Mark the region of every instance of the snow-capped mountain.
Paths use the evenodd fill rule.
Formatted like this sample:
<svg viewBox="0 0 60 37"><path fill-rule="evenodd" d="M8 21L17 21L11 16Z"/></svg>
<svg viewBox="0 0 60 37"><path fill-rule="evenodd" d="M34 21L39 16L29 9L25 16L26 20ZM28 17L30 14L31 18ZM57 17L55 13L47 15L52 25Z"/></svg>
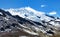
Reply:
<svg viewBox="0 0 60 37"><path fill-rule="evenodd" d="M56 29L57 31L60 30L60 18L57 17L57 18L53 16L47 15L47 14L43 12L37 11L29 7L22 7L24 8L14 9L5 9L5 11L0 9L0 32L11 32L9 31L13 32L18 29L21 31L22 31L23 35L25 33L25 34L29 35L27 34L31 35L35 35L40 36L42 32L44 36L44 34L45 34L50 36L55 34L56 32L57 34ZM21 34L21 33L20 32L20 34ZM23 32L24 32L24 33L23 33Z"/></svg>
<svg viewBox="0 0 60 37"><path fill-rule="evenodd" d="M51 20L51 19L54 20L54 19L48 16L46 16L44 12L38 11L33 9L29 7L22 7L24 8L14 9L6 9L6 11L8 11L13 15L19 15L20 17L29 19L35 21L39 22L41 20L47 20L47 22Z"/></svg>
<svg viewBox="0 0 60 37"><path fill-rule="evenodd" d="M25 8L13 9L6 10L8 11L13 15L19 15L20 17L30 19L35 21L36 19L36 21L41 18L38 18L43 14L45 13L41 12L40 12L33 9L29 7L23 7Z"/></svg>
<svg viewBox="0 0 60 37"><path fill-rule="evenodd" d="M17 15L23 18L31 20L38 22L42 21L42 20L46 22L49 22L51 20L55 20L56 18L56 17L48 15L44 12L38 11L34 9L33 9L30 7L21 7L23 8L13 9L14 8L8 9L6 9L4 10L8 11L13 15Z"/></svg>

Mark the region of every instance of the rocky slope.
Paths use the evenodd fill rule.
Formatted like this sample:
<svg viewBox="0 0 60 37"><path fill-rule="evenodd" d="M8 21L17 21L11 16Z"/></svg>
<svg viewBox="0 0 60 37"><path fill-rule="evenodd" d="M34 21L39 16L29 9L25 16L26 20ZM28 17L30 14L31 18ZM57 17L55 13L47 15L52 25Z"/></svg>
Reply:
<svg viewBox="0 0 60 37"><path fill-rule="evenodd" d="M60 31L60 18L56 18L52 16L49 16L49 15L43 13L41 14L41 13L37 13L37 11L34 12L34 11L31 10L30 9L22 8L18 10L17 11L19 11L19 13L16 13L16 10L12 10L12 11L10 10L10 11L8 10L8 11L4 11L4 10L0 9L0 37L57 37L58 36L59 37L60 36L59 34L60 34L59 30ZM9 11L9 12L8 11ZM15 12L14 12L15 11ZM16 13L16 14L15 13ZM39 15L38 15L39 14Z"/></svg>

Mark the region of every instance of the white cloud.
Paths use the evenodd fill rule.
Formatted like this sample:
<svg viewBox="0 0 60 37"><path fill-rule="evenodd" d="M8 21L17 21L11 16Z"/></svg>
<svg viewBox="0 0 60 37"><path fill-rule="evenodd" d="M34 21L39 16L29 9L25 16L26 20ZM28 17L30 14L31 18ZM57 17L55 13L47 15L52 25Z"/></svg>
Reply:
<svg viewBox="0 0 60 37"><path fill-rule="evenodd" d="M58 13L55 11L53 11L48 14L50 15L54 15Z"/></svg>
<svg viewBox="0 0 60 37"><path fill-rule="evenodd" d="M41 5L42 8L46 6L47 5Z"/></svg>

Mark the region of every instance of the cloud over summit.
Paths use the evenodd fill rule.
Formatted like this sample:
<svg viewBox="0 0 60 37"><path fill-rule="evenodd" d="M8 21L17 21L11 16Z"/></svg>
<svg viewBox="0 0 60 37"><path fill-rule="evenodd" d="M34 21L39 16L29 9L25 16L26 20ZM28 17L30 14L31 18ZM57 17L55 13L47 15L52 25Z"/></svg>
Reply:
<svg viewBox="0 0 60 37"><path fill-rule="evenodd" d="M55 11L53 11L48 14L50 15L54 15L58 13Z"/></svg>

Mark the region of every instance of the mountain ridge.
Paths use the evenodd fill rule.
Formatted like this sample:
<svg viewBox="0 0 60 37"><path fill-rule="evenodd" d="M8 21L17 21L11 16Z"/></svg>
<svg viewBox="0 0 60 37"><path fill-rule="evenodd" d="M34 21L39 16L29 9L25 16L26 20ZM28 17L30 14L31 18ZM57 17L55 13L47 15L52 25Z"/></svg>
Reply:
<svg viewBox="0 0 60 37"><path fill-rule="evenodd" d="M4 10L0 9L0 13L1 13L0 18L3 21L0 21L0 25L1 25L0 32L8 32L9 33L11 31L11 32L14 32L16 29L22 30L24 32L28 34L33 35L33 36L41 36L40 33L44 33L42 35L46 34L44 35L52 36L57 33L56 30L58 31L60 30L59 28L60 28L60 21L59 20L60 20L60 18L57 19L57 18L55 18L53 16L50 16L45 14L45 15L43 14L40 16L35 14L35 13L34 16L32 15L34 17L33 20L32 17L28 16L28 18L26 18L27 16L24 17L22 16L24 14L22 13L22 15L20 15L19 13L16 13L16 15L14 14L14 15L11 14L13 11L11 13L9 11L4 11ZM24 12L24 10L22 10ZM29 13L28 14L29 15ZM29 18L31 18L29 19ZM4 24L2 25L2 24ZM21 12L20 12L21 13ZM27 13L26 13L27 14ZM21 17L22 16L22 17ZM42 19L42 20L41 20Z"/></svg>

